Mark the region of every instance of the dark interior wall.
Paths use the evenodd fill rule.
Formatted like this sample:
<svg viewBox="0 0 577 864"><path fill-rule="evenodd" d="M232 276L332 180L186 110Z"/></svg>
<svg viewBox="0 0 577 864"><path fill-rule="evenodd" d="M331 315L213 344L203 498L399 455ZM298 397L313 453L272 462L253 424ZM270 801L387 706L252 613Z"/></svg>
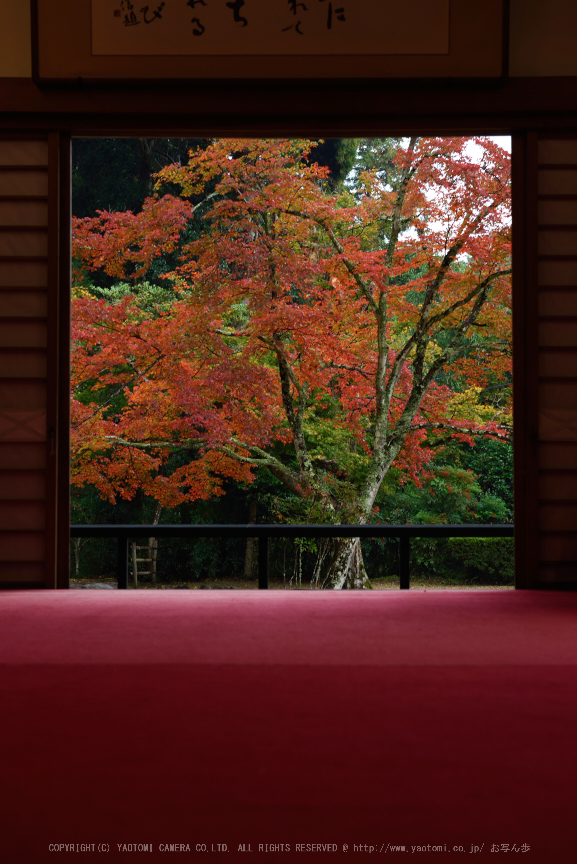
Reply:
<svg viewBox="0 0 577 864"><path fill-rule="evenodd" d="M537 303L538 447L537 453L539 506L538 510L540 582L574 582L577 558L577 200L577 137L557 135L551 132L542 132L537 136L535 157L537 165L536 199L537 243L536 291Z"/></svg>
<svg viewBox="0 0 577 864"><path fill-rule="evenodd" d="M53 498L54 458L49 455L48 430L54 435L54 417L48 420L49 378L54 376L55 368L49 369L49 298L48 248L49 244L49 146L48 135L31 138L17 137L0 139L0 512L1 537L0 554L0 582L11 584L47 584L54 579L54 567L50 568L50 537L54 536L48 512L48 500Z"/></svg>

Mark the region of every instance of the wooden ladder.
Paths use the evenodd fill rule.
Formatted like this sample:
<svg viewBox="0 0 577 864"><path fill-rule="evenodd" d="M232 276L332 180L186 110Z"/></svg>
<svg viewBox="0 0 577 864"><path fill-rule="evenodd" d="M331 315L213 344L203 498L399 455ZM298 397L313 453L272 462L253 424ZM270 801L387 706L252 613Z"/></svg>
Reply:
<svg viewBox="0 0 577 864"><path fill-rule="evenodd" d="M134 587L138 588L138 576L150 575L153 584L156 584L158 540L154 537L149 537L148 542L146 546L139 546L135 540L131 545L132 556L131 554ZM160 502L156 502L153 520L154 525L158 524L162 508ZM149 565L149 570L141 570L139 575L138 566L139 563L144 563ZM137 558L138 552L147 552L146 557L141 558Z"/></svg>
<svg viewBox="0 0 577 864"><path fill-rule="evenodd" d="M138 588L138 576L150 575L153 584L156 584L157 560L157 556L158 542L156 538L149 538L147 546L138 546L136 541L132 541L132 571L134 587ZM148 564L149 569L139 571L138 565L143 563ZM138 552L146 551L146 557L137 558Z"/></svg>

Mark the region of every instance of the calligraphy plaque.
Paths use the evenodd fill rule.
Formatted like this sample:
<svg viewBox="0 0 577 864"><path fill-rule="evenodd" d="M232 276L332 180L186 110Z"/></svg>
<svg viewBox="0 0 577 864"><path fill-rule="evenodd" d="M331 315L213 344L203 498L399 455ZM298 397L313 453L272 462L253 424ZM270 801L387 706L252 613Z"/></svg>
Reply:
<svg viewBox="0 0 577 864"><path fill-rule="evenodd" d="M502 75L503 39L503 10L507 0L483 0L483 4L465 0L411 0L410 4L395 0L32 0L36 50L36 77L38 81L95 80L182 80L216 78L342 78L494 77Z"/></svg>
<svg viewBox="0 0 577 864"><path fill-rule="evenodd" d="M412 0L409 5L394 0L279 0L151 0L143 7L143 0L91 0L92 55L255 55L332 55L449 54L449 0Z"/></svg>

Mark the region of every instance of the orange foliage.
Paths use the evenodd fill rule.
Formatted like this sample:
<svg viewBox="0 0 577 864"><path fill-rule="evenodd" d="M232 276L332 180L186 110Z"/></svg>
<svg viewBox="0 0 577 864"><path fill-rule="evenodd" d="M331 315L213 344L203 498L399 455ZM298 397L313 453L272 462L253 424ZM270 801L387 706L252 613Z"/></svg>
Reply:
<svg viewBox="0 0 577 864"><path fill-rule="evenodd" d="M250 481L254 464L280 471L279 445L293 444L295 457L286 472L297 494L310 494L320 476L307 461L305 412L315 411L320 424L345 431L366 456L367 471L389 446L398 466L418 480L433 454L426 441L445 430L466 440L477 430L500 434L496 424L481 425L448 413L452 390L436 381L435 359L458 330L461 348L451 358L452 370L472 387L510 372L510 241L509 156L489 139L477 139L478 155L473 159L467 139L419 139L400 149L395 160L404 186L384 187L376 172L363 174L359 195L343 203L322 189L323 170L304 159L311 146L303 141L221 140L192 155L187 166L171 165L159 173L157 181L181 188L181 197L160 194L147 200L141 213L107 213L74 222L74 255L79 267L137 279L145 274L155 258L178 249L180 264L167 277L177 298L168 310L146 314L132 295L115 305L85 295L73 301L73 482L94 484L105 498L132 497L139 488L168 506L221 493L223 478ZM481 344L483 363L465 350L480 331L487 337ZM166 460L180 449L186 463L167 475ZM196 225L196 240L179 245L185 228ZM205 199L203 208L187 199Z"/></svg>

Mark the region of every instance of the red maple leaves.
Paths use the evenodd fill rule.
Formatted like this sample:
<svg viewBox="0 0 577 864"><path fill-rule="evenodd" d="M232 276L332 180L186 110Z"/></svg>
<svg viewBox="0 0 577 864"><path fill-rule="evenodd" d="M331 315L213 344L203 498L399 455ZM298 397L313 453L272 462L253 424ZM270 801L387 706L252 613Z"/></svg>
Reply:
<svg viewBox="0 0 577 864"><path fill-rule="evenodd" d="M344 497L354 500L358 518L366 518L384 476L393 461L417 479L434 453L425 443L441 433L465 437L481 429L500 435L499 427L476 416L454 393L503 377L510 371L510 212L508 155L488 139L478 139L474 154L468 139L419 139L398 148L395 180L387 186L378 170L362 174L357 188L335 197L323 189L324 170L307 160L311 145L304 141L221 140L192 155L188 166L171 165L158 174L158 196L147 200L141 213L108 213L74 222L74 254L79 273L102 270L110 276L140 280L166 254L178 255L178 265L163 275L174 296L169 304L143 303L140 294L112 303L86 293L73 301L73 482L94 484L106 498L131 497L139 487L168 506L222 492L222 478L250 481L254 465L265 466L298 495L320 500L340 519ZM160 194L164 183L181 190L181 197Z"/></svg>

